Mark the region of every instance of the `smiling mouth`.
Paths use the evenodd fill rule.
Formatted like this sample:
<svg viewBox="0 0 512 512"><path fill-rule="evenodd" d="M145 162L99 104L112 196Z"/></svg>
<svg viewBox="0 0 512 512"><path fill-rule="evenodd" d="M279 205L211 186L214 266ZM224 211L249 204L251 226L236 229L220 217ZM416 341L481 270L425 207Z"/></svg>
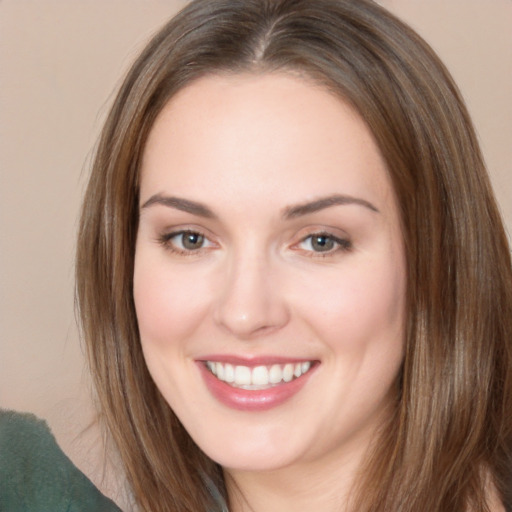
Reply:
<svg viewBox="0 0 512 512"><path fill-rule="evenodd" d="M290 382L309 372L314 364L314 361L308 361L293 363L262 365L251 367L220 362L206 361L205 366L216 378L234 388L249 390L261 390L266 389Z"/></svg>

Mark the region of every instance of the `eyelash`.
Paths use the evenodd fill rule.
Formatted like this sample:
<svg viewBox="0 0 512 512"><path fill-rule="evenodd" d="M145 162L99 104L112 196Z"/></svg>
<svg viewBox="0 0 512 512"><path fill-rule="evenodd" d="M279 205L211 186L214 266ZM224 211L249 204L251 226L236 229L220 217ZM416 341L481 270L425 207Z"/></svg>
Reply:
<svg viewBox="0 0 512 512"><path fill-rule="evenodd" d="M158 242L171 252L181 256L196 256L202 253L206 249L214 245L204 234L199 231L191 230L181 230L163 234L158 238ZM339 252L349 252L352 248L352 244L350 240L337 237L330 233L326 232L315 232L304 237L292 247L303 251L311 257L318 257L323 258L331 256ZM194 235L202 238L208 245L199 247L195 249L178 248L172 240L177 237L182 237L186 235ZM310 239L310 246L315 238L325 238L327 242L330 241L334 244L334 247L325 251L316 251L312 249L300 249L300 246ZM180 245L183 245L183 237Z"/></svg>
<svg viewBox="0 0 512 512"><path fill-rule="evenodd" d="M335 245L332 249L324 251L316 251L309 249L305 251L310 254L310 257L318 257L323 258L331 256L340 252L349 252L352 248L352 244L350 240L337 237L330 233L326 232L315 232L301 239L299 243L294 245L295 247L299 246L304 243L308 240L310 240L310 245L312 244L314 239L324 238L330 241Z"/></svg>
<svg viewBox="0 0 512 512"><path fill-rule="evenodd" d="M210 246L214 244L202 233L198 231L192 230L181 230L177 231L163 234L158 238L159 243L172 253L182 256L195 256L202 253L203 250L208 248L202 246L196 249L182 249L176 246L176 244L172 242L172 239L180 236L191 235L196 235L203 238L205 242L209 242ZM183 246L183 238L181 244Z"/></svg>

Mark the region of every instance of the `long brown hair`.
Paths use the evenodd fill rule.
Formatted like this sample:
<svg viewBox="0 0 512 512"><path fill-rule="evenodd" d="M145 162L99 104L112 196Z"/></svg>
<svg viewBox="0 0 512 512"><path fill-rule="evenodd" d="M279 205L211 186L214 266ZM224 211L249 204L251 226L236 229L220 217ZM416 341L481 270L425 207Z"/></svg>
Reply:
<svg viewBox="0 0 512 512"><path fill-rule="evenodd" d="M160 110L178 90L207 73L298 71L353 105L370 128L386 161L399 204L407 259L407 317L405 359L397 384L395 417L373 445L359 477L354 511L429 512L486 511L490 484L505 502L511 503L506 484L511 469L512 421L512 268L509 249L472 124L459 93L444 66L425 42L409 28L370 0L194 0L155 36L132 67L117 96L101 136L83 206L78 243L76 272L78 309L101 412L119 450L130 485L142 511L199 512L214 508L204 482L206 476L225 494L221 468L206 457L192 441L154 385L142 356L132 293L134 249L137 230L139 165L147 136Z"/></svg>

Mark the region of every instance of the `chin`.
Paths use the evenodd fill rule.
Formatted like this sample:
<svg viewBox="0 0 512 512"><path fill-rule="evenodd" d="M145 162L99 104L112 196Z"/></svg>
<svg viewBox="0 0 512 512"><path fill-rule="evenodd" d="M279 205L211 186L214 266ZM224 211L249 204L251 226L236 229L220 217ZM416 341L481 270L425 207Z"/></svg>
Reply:
<svg viewBox="0 0 512 512"><path fill-rule="evenodd" d="M278 441L262 438L251 438L247 435L241 435L240 437L230 436L221 443L219 443L219 439L213 440L200 439L196 441L198 445L208 457L226 469L242 471L271 471L280 469L291 465L299 459L302 454L302 450L298 447L290 445L286 446L282 441Z"/></svg>

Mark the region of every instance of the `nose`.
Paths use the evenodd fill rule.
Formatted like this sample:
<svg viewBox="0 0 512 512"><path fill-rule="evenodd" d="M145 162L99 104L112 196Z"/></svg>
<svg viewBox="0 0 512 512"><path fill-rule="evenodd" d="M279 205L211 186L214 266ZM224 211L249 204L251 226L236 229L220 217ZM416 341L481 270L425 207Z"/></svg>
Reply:
<svg viewBox="0 0 512 512"><path fill-rule="evenodd" d="M246 257L233 258L228 264L223 274L214 313L214 320L222 328L238 339L252 339L278 330L289 322L289 311L280 282L278 271L268 261L253 254Z"/></svg>

